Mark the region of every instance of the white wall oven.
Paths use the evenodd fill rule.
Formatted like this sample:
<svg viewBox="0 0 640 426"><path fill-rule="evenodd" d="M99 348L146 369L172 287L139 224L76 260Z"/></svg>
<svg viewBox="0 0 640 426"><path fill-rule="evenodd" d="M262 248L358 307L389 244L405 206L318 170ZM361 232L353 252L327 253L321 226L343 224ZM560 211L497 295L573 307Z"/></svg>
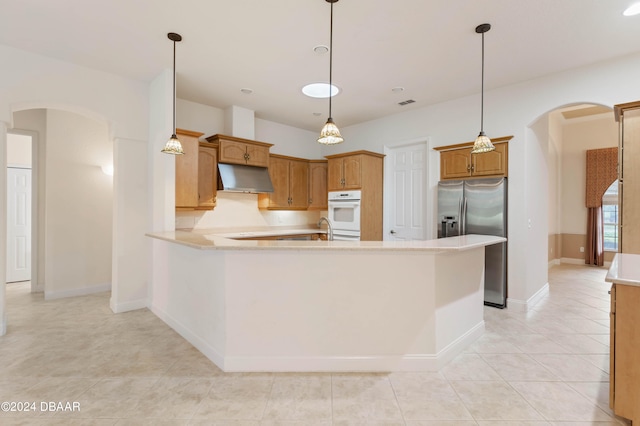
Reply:
<svg viewBox="0 0 640 426"><path fill-rule="evenodd" d="M350 191L332 191L328 193L328 217L331 222L333 229L333 236L334 240L360 240L360 227L361 191L356 190Z"/></svg>

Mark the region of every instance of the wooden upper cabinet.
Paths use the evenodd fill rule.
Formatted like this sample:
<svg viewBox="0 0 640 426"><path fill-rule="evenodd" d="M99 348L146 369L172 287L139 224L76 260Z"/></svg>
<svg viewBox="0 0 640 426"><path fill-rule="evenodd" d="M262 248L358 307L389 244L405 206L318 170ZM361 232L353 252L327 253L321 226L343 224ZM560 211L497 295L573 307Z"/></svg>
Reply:
<svg viewBox="0 0 640 426"><path fill-rule="evenodd" d="M613 106L615 115L620 127L619 138L619 166L620 208L620 232L619 236L620 252L640 254L640 191L637 190L640 186L640 101Z"/></svg>
<svg viewBox="0 0 640 426"><path fill-rule="evenodd" d="M234 137L217 134L206 138L207 141L218 144L219 148L219 155L218 162L223 163L240 164L254 166L265 167L269 167L269 150L272 144Z"/></svg>
<svg viewBox="0 0 640 426"><path fill-rule="evenodd" d="M216 148L205 143L201 142L199 146L198 165L198 209L212 209L216 206L217 194L217 155Z"/></svg>
<svg viewBox="0 0 640 426"><path fill-rule="evenodd" d="M309 197L308 210L328 210L327 172L328 165L326 160L309 160Z"/></svg>
<svg viewBox="0 0 640 426"><path fill-rule="evenodd" d="M198 183L199 137L204 134L182 129L176 129L176 134L183 147L184 155L175 155L175 204L177 209L194 209L198 207Z"/></svg>
<svg viewBox="0 0 640 426"><path fill-rule="evenodd" d="M274 193L259 194L259 208L263 209L278 210L305 210L308 206L308 177L309 171L308 160L272 154L270 157L269 164L269 172L274 188Z"/></svg>
<svg viewBox="0 0 640 426"><path fill-rule="evenodd" d="M357 151L357 152L327 156L328 162L327 179L327 189L331 191L347 189L361 189L363 184L363 163L370 157L374 157L383 158L383 155L366 151Z"/></svg>
<svg viewBox="0 0 640 426"><path fill-rule="evenodd" d="M473 142L434 148L440 152L440 166L441 180L492 177L508 177L508 142L513 136L492 139L492 141L496 149L488 153L476 154L471 154Z"/></svg>

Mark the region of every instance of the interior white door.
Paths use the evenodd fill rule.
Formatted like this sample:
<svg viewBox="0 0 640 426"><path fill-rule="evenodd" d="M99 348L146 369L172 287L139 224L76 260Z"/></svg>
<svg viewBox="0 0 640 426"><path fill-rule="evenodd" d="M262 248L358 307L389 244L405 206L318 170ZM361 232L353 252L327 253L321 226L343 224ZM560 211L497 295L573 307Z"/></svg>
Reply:
<svg viewBox="0 0 640 426"><path fill-rule="evenodd" d="M7 168L7 267L6 282L27 281L31 279L31 190L32 170L21 168Z"/></svg>
<svg viewBox="0 0 640 426"><path fill-rule="evenodd" d="M387 229L385 240L422 240L426 239L425 192L425 183L427 163L427 148L426 143L417 143L388 149L388 173L384 173L392 180L387 186L388 190L388 205L387 209L388 215Z"/></svg>

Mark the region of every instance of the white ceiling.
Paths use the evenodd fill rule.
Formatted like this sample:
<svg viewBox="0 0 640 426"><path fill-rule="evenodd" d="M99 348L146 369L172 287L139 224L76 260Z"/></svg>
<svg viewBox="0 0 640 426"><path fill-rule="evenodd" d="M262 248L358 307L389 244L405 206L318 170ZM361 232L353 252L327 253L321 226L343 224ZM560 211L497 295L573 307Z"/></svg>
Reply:
<svg viewBox="0 0 640 426"><path fill-rule="evenodd" d="M311 130L319 130L328 116L328 100L309 99L300 92L303 84L328 80L329 56L314 53L313 46L329 43L329 4L324 0L108 0L0 0L0 43L143 81L150 81L172 65L172 43L165 34L178 31L184 38L177 46L177 89L179 98L221 108L236 105L256 111L256 117ZM333 99L333 118L342 127L480 92L481 36L475 33L476 25L487 22L493 27L485 36L485 90L601 61L640 52L640 16L622 17L622 11L634 0L342 0L334 4L334 53L333 82L343 91ZM241 94L240 88L252 88L252 95ZM397 103L410 99L417 101L404 107ZM393 93L392 87L403 86L405 92Z"/></svg>

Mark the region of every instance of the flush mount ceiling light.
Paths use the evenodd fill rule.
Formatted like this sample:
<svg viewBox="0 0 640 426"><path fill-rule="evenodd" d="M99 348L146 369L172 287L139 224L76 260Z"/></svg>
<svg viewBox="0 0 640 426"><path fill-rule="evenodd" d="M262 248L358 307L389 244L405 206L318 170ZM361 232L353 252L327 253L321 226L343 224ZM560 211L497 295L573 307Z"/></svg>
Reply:
<svg viewBox="0 0 640 426"><path fill-rule="evenodd" d="M623 13L624 16L632 16L640 14L640 1L639 3L635 3L628 7Z"/></svg>
<svg viewBox="0 0 640 426"><path fill-rule="evenodd" d="M483 118L484 96L484 34L491 29L491 25L487 23L477 26L475 30L477 33L482 34L482 67L481 100L481 127L480 132L474 143L473 148L471 152L475 154L484 153L496 150L490 139L485 134L483 130Z"/></svg>
<svg viewBox="0 0 640 426"><path fill-rule="evenodd" d="M161 152L169 154L178 155L184 154L181 144L176 135L176 42L180 42L182 39L181 35L174 33L168 33L167 36L173 43L173 134L164 147Z"/></svg>
<svg viewBox="0 0 640 426"><path fill-rule="evenodd" d="M323 45L318 45L313 48L313 51L318 54L326 54L329 50L329 48L327 46Z"/></svg>
<svg viewBox="0 0 640 426"><path fill-rule="evenodd" d="M344 140L341 135L338 128L333 121L331 108L332 104L330 95L329 100L329 116L324 126L321 131L320 136L317 140L319 144L332 145L344 142ZM333 48L332 44L333 32L333 4L339 0L326 0L331 6L330 31L330 39L329 52L330 56L329 77L329 85L332 89L331 92L333 92L332 77L332 58Z"/></svg>
<svg viewBox="0 0 640 426"><path fill-rule="evenodd" d="M302 89L302 92L307 96L315 98L328 98L336 95L340 92L339 88L334 85L331 85L327 83L313 83L305 85Z"/></svg>

